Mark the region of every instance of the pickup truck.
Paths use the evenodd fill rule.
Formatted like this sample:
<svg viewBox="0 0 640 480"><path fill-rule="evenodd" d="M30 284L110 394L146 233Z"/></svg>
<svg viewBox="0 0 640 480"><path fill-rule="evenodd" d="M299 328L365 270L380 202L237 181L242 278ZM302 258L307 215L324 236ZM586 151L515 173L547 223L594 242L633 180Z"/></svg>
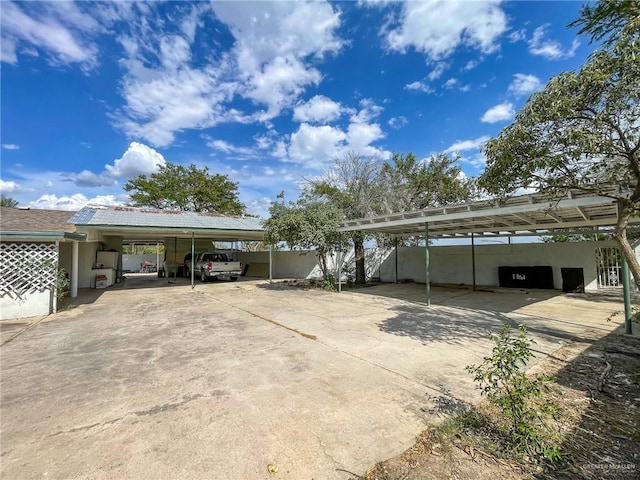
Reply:
<svg viewBox="0 0 640 480"><path fill-rule="evenodd" d="M229 260L226 254L222 253L201 253L196 256L194 273L200 275L201 281L205 282L211 279L223 279L231 281L236 281L242 272L242 263Z"/></svg>

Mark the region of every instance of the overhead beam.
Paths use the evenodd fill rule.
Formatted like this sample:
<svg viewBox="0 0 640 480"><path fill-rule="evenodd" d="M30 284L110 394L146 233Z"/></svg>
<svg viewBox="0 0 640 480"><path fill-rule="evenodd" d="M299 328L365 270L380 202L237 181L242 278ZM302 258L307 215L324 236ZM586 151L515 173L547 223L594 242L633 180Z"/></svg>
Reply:
<svg viewBox="0 0 640 480"><path fill-rule="evenodd" d="M561 200L556 202L550 202L498 207L489 207L454 213L443 214L441 209L431 209L423 211L424 215L422 218L409 218L385 221L386 216L346 221L338 230L342 232L365 230L376 230L382 223L386 226L402 226L423 224L426 219L432 224L436 222L468 220L474 218L490 217L504 215L526 215L526 213L546 213L551 210L556 209L594 206L599 205L611 205L613 201L606 197L581 197L583 198Z"/></svg>
<svg viewBox="0 0 640 480"><path fill-rule="evenodd" d="M585 221L589 221L590 219L590 218L581 207L577 206L576 209Z"/></svg>

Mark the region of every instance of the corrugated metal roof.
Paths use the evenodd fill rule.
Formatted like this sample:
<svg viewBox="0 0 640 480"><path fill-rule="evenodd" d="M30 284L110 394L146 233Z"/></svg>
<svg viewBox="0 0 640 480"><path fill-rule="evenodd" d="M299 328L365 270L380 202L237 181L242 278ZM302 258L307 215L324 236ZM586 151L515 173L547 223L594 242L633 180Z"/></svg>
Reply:
<svg viewBox="0 0 640 480"><path fill-rule="evenodd" d="M578 192L570 192L564 199L552 199L542 194L527 195L510 198L498 206L491 200L480 201L442 207L435 207L413 212L400 212L391 214L344 221L339 231L346 232L357 231L387 233L393 235L423 235L427 224L430 237L453 237L461 235L478 234L507 235L519 232L536 235L544 232L591 227L611 227L617 223L617 207L613 198ZM640 218L632 216L631 223L640 223Z"/></svg>
<svg viewBox="0 0 640 480"><path fill-rule="evenodd" d="M85 207L68 221L77 225L88 226L148 227L175 228L194 230L204 229L211 230L258 231L262 231L261 219L253 217L231 217L214 214L176 211L147 210L130 207Z"/></svg>

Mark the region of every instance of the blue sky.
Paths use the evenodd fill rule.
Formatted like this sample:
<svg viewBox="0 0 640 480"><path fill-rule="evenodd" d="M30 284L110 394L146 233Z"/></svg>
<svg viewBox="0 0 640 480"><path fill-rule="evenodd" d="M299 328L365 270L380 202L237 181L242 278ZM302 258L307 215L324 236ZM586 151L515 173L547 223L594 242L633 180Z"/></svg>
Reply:
<svg viewBox="0 0 640 480"><path fill-rule="evenodd" d="M204 166L239 183L240 197L250 212L265 217L269 204L282 189L288 199L296 199L303 179L324 174L334 159L350 151L386 159L394 152L412 153L425 158L436 152L459 153L465 175L481 173L485 161L478 147L508 124L530 94L544 87L549 78L563 71L577 69L595 47L566 25L577 17L583 2L466 1L364 2L96 2L13 2L1 1L1 192L28 207L76 210L90 203L121 204L128 200L122 187L131 176L155 171L163 162Z"/></svg>

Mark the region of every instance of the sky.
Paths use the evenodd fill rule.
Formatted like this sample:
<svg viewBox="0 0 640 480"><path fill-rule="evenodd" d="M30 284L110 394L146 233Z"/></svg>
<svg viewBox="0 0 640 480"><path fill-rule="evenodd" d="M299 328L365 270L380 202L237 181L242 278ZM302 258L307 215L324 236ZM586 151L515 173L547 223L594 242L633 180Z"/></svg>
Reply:
<svg viewBox="0 0 640 480"><path fill-rule="evenodd" d="M251 214L267 217L269 204L284 190L286 199L295 201L305 180L326 174L336 159L353 152L387 161L393 153L413 153L424 160L438 151L458 156L465 176L479 175L485 166L481 145L510 123L531 94L542 89L550 78L564 71L579 69L595 46L566 26L579 15L583 2L470 0L324 2L265 1L163 2L16 2L1 0L1 45L0 192L31 208L78 210L87 204L124 205L129 199L123 188L129 178L154 172L165 162L209 168L210 172L225 174L239 185L240 198Z"/></svg>

